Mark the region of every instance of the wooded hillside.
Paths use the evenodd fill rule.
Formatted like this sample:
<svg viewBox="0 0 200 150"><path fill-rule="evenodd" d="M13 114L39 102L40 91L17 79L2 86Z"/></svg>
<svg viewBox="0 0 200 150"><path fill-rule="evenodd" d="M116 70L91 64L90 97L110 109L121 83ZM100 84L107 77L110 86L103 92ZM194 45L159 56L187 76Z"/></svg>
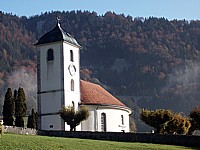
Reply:
<svg viewBox="0 0 200 150"><path fill-rule="evenodd" d="M149 109L164 108L172 109L177 112L181 112L188 116L190 110L195 106L200 105L200 69L199 65L200 61L200 21L174 20L170 21L164 18L135 18L121 14L116 14L112 12L108 12L104 15L100 16L93 12L70 11L72 12L48 12L28 18L24 16L20 17L11 14L7 14L0 12L0 94L1 109L4 96L7 88L18 89L19 86L23 87L28 97L28 111L36 107L36 50L33 46L42 35L55 27L57 17L61 18L61 25L64 30L74 36L83 48L81 51L81 78L96 83L100 84L116 96L127 105L132 108L134 112L133 116L137 118L139 109L144 107Z"/></svg>

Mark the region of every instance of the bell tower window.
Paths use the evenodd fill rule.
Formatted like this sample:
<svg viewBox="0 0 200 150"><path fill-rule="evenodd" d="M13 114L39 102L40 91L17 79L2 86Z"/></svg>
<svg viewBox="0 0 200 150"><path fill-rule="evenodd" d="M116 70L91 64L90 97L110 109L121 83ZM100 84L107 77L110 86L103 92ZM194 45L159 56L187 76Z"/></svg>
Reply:
<svg viewBox="0 0 200 150"><path fill-rule="evenodd" d="M71 91L74 91L74 81L75 80L71 79Z"/></svg>
<svg viewBox="0 0 200 150"><path fill-rule="evenodd" d="M47 61L53 61L54 59L54 54L53 49L48 49L47 54Z"/></svg>
<svg viewBox="0 0 200 150"><path fill-rule="evenodd" d="M70 61L74 62L74 55L72 50L70 50Z"/></svg>

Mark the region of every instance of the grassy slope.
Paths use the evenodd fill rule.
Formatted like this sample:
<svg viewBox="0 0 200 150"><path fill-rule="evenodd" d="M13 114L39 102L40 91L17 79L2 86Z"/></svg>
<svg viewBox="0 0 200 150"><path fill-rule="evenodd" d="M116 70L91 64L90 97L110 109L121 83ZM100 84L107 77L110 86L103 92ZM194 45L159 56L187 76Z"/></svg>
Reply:
<svg viewBox="0 0 200 150"><path fill-rule="evenodd" d="M0 149L3 150L17 150L15 149L25 150L34 149L34 150L38 149L47 150L55 149L57 150L61 149L74 150L89 150L87 149L96 150L115 150L120 149L118 150L129 149L136 149L141 150L150 149L154 150L157 149L174 150L193 149L191 148L177 146L165 145L154 144L140 143L134 143L118 142L104 141L90 140L84 139L64 138L54 137L38 136L24 135L8 134L4 134L2 138L0 140Z"/></svg>

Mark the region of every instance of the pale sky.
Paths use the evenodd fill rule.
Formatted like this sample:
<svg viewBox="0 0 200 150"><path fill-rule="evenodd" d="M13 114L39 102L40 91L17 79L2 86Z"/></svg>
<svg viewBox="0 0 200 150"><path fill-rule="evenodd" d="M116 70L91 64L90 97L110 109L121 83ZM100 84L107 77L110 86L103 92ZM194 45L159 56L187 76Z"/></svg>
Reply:
<svg viewBox="0 0 200 150"><path fill-rule="evenodd" d="M200 0L101 0L103 1L97 0L0 0L0 10L6 13L10 13L15 14L19 16L25 16L30 17L28 16L38 15L47 11L60 11L83 10L81 11L87 10L91 12L94 11L99 15L105 14L105 12L110 11L114 12L117 14L123 14L132 16L133 18L138 17L152 17L150 16L161 18L159 17L164 17L170 20L176 19L180 20L184 19L189 20L200 20Z"/></svg>

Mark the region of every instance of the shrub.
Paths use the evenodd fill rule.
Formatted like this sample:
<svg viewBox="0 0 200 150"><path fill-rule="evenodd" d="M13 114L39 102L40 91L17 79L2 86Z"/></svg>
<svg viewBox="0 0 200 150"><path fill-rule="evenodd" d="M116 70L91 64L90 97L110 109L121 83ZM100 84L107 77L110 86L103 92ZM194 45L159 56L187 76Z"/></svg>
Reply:
<svg viewBox="0 0 200 150"><path fill-rule="evenodd" d="M191 125L190 121L185 117L180 114L175 114L172 119L166 122L164 126L164 131L169 134L175 134L173 133L180 134L187 134Z"/></svg>
<svg viewBox="0 0 200 150"><path fill-rule="evenodd" d="M200 130L200 106L198 106L194 108L190 113L189 118L190 116L191 128L189 130L189 134L191 134L196 130Z"/></svg>
<svg viewBox="0 0 200 150"><path fill-rule="evenodd" d="M70 125L70 131L74 131L76 126L80 124L81 121L82 123L82 121L87 119L89 116L90 115L88 110L87 108L82 106L83 107L79 107L81 108L77 111L74 110L74 107L69 106L67 107L63 106L60 111L60 115L63 120L69 125Z"/></svg>
<svg viewBox="0 0 200 150"><path fill-rule="evenodd" d="M171 110L157 109L159 110L154 111L146 109L143 109L141 112L140 117L143 122L152 127L155 128L157 133L164 133L173 134L175 133L180 134L184 134L188 133L189 129L191 126L191 124L189 120L185 117L180 114L175 113Z"/></svg>
<svg viewBox="0 0 200 150"><path fill-rule="evenodd" d="M162 133L164 132L163 128L164 130L164 124L168 121L172 119L174 113L172 112L174 111L169 110L159 109L155 111L150 110L146 109L143 109L140 114L140 119L146 124L154 128L155 128L157 133Z"/></svg>

